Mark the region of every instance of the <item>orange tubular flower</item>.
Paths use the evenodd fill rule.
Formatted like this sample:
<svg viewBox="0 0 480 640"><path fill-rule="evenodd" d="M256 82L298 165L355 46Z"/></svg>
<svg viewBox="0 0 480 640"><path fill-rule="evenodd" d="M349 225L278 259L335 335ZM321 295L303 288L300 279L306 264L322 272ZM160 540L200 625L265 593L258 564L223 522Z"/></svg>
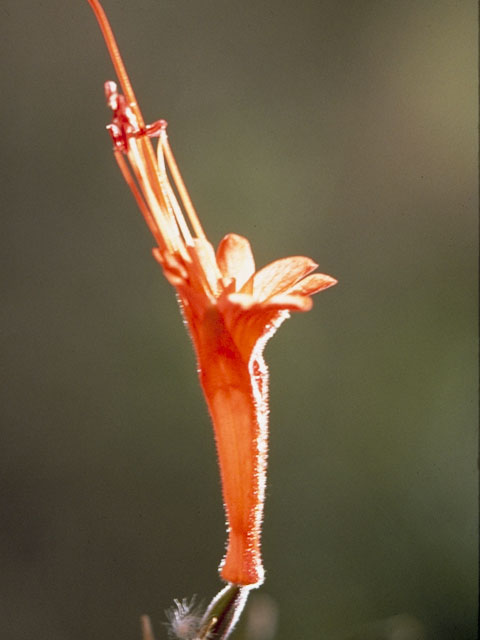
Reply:
<svg viewBox="0 0 480 640"><path fill-rule="evenodd" d="M115 157L157 243L153 252L169 282L175 287L196 352L200 381L213 423L228 527L227 551L219 569L223 579L236 585L256 586L263 581L260 541L266 474L268 426L268 373L261 353L267 341L291 311L307 311L312 307L311 295L335 284L336 280L326 275L310 273L318 267L310 258L298 256L278 260L257 271L248 239L230 233L221 242L216 253L206 238L180 174L167 138L166 122L161 120L151 125L145 125L110 26L98 0L88 0L99 22L124 95L119 94L113 81L105 84L107 102L113 112L113 122L108 128L113 140ZM159 137L155 154L150 137ZM181 205L169 180L170 175Z"/></svg>

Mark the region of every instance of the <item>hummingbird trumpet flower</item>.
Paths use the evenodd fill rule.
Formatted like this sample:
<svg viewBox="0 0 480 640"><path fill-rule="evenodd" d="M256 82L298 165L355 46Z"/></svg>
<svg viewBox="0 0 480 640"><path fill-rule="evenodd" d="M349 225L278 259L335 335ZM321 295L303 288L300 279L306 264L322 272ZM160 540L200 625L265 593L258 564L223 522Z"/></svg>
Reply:
<svg viewBox="0 0 480 640"><path fill-rule="evenodd" d="M107 103L114 115L108 128L112 138L114 156L155 240L154 256L161 266L167 279L175 289L196 353L200 381L213 424L228 528L227 550L220 567L221 578L234 585L253 587L262 583L264 574L261 557L260 540L265 490L268 443L268 372L262 353L267 341L291 311L308 311L312 305L312 295L335 284L336 280L329 276L312 272L318 267L310 258L299 256L282 258L257 271L249 240L233 233L226 235L215 252L205 235L178 168L168 140L166 123L163 119L146 126L128 77L111 28L98 0L88 0L99 22L121 87L121 93L114 82L106 82L105 89ZM152 138L159 138L155 151Z"/></svg>

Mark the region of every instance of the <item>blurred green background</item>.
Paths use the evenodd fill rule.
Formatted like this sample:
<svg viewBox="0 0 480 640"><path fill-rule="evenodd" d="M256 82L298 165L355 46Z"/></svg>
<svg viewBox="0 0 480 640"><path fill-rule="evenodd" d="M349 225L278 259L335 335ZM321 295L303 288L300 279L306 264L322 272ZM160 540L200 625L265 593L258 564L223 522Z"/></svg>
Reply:
<svg viewBox="0 0 480 640"><path fill-rule="evenodd" d="M215 244L230 230L250 237L259 264L298 253L316 258L322 271L338 278L338 286L316 297L314 311L289 319L265 350L271 373L271 448L264 533L265 587L280 609L276 640L371 638L469 640L476 637L477 509L476 293L477 271L477 6L471 1L198 0L104 0L147 120L167 118L173 147L209 237ZM225 544L224 521L211 428L196 378L194 357L172 293L150 253L152 241L112 158L102 84L114 75L87 0L3 1L0 9L2 90L2 234L0 516L0 636L6 640L138 639L138 615L151 613L159 638L166 637L163 611L175 596L211 597L220 585L216 572ZM418 631L411 635L398 621L409 620Z"/></svg>

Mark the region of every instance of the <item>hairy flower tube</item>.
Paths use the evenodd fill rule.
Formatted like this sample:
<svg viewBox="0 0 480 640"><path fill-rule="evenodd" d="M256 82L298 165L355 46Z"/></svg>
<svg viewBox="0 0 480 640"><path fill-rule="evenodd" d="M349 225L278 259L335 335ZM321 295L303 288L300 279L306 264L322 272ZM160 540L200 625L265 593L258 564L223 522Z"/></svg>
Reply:
<svg viewBox="0 0 480 640"><path fill-rule="evenodd" d="M106 100L113 113L113 120L108 128L112 138L114 155L157 244L153 252L167 279L176 290L182 311L195 348L201 385L213 424L228 528L227 550L220 566L220 573L224 580L235 585L256 586L263 582L264 574L261 557L260 540L265 491L268 437L268 373L262 354L266 342L291 311L308 311L312 305L311 295L335 284L336 280L326 275L312 273L318 266L309 257L297 256L277 260L257 271L249 242L246 238L233 234L226 235L215 252L205 235L183 181L169 144L164 119L150 125L145 124L110 26L98 0L88 0L99 22L123 93L119 93L114 82L105 83ZM158 137L158 145L155 153L151 137Z"/></svg>

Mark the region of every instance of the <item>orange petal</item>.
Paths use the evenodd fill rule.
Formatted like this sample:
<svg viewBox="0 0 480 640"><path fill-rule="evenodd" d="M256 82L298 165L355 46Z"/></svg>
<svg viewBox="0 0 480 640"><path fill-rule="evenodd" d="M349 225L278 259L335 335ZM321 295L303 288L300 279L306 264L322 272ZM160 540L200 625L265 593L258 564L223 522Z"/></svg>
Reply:
<svg viewBox="0 0 480 640"><path fill-rule="evenodd" d="M264 579L260 551L260 538L264 493L267 449L267 412L263 405L265 401L263 390L266 386L267 368L256 367L253 373L232 339L217 308L213 306L206 311L198 328L196 343L199 368L200 380L214 425L215 437L222 482L222 488L228 524L228 539L227 552L221 567L222 578L232 583L248 585L258 584Z"/></svg>
<svg viewBox="0 0 480 640"><path fill-rule="evenodd" d="M262 305L265 310L281 310L308 311L311 309L313 304L310 297L302 295L293 295L289 292L288 294L283 294L275 295Z"/></svg>
<svg viewBox="0 0 480 640"><path fill-rule="evenodd" d="M255 266L254 259L249 241L245 238L239 235L231 233L225 236L220 243L216 255L218 266L223 277L236 279L236 290L238 291L253 274L255 271Z"/></svg>
<svg viewBox="0 0 480 640"><path fill-rule="evenodd" d="M162 267L166 278L172 286L178 289L186 284L188 277L188 273L179 255L161 251L157 246L152 251L154 257Z"/></svg>
<svg viewBox="0 0 480 640"><path fill-rule="evenodd" d="M258 306L258 302L256 302L252 295L245 293L229 293L231 294L222 295L218 300L218 306L221 312L224 313L228 312L229 306L233 304L234 306L239 308L243 311L248 310L255 306Z"/></svg>
<svg viewBox="0 0 480 640"><path fill-rule="evenodd" d="M306 277L292 287L288 292L289 295L294 294L312 295L322 290L337 284L337 280L325 274L313 274Z"/></svg>
<svg viewBox="0 0 480 640"><path fill-rule="evenodd" d="M258 313L260 316L264 311L275 310L293 310L306 311L311 309L312 304L310 299L304 295L296 295L289 292L276 295L263 302L257 302L251 295L239 293L233 293L223 297L219 306L223 313L227 313L228 304L232 304L241 309L242 312Z"/></svg>
<svg viewBox="0 0 480 640"><path fill-rule="evenodd" d="M289 310L284 307L279 308L271 307L264 308L260 307L247 312L241 312L236 316L232 314L231 320L229 324L232 335L240 351L245 359L250 359L255 351L256 357L260 357L263 350L267 342L274 334L283 321L289 317Z"/></svg>
<svg viewBox="0 0 480 640"><path fill-rule="evenodd" d="M263 486L265 481L266 451L260 451L259 441L266 440L267 424L261 425L256 414L251 385L239 388L225 384L224 388L217 391L208 397L209 409L214 423L216 444L222 480L222 488L228 523L228 538L227 551L221 566L221 575L225 580L238 584L260 584L263 578L263 572L260 549L261 516L263 504ZM225 376L225 371L221 368L219 375Z"/></svg>
<svg viewBox="0 0 480 640"><path fill-rule="evenodd" d="M271 298L264 302L256 302L252 295L237 293L221 296L218 300L218 308L224 319L226 325L245 361L249 361L253 351L259 341L266 335L270 338L281 323L288 315L288 311L307 311L312 307L312 302L308 296L280 294Z"/></svg>
<svg viewBox="0 0 480 640"><path fill-rule="evenodd" d="M309 258L301 256L294 256L274 261L263 268L254 275L253 282L254 295L256 299L262 301L272 296L283 292L293 286L302 278L319 266L314 261Z"/></svg>
<svg viewBox="0 0 480 640"><path fill-rule="evenodd" d="M190 275L192 282L196 281L197 285L208 295L211 294L216 295L218 288L218 279L219 275L214 251L212 246L208 241L201 238L194 239L194 246L188 246L189 253L193 263L192 267L193 271Z"/></svg>

